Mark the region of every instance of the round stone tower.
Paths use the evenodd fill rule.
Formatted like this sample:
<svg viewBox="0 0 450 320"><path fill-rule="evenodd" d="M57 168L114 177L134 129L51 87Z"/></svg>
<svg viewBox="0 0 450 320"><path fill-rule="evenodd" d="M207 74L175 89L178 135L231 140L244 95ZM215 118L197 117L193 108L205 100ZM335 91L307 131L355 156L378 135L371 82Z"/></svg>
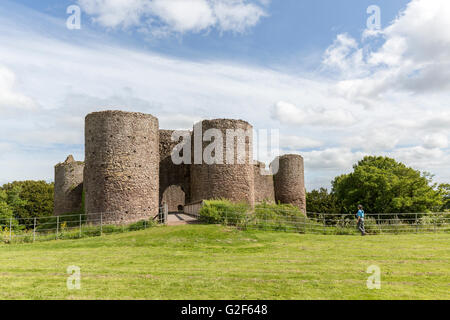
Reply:
<svg viewBox="0 0 450 320"><path fill-rule="evenodd" d="M278 158L272 163L271 167L273 171L276 171L276 162L278 159L278 170L274 176L274 181L275 197L276 201L285 204L291 204L299 208L302 212L306 214L306 195L304 177L304 161L302 156L290 154L292 155L284 155Z"/></svg>
<svg viewBox="0 0 450 320"><path fill-rule="evenodd" d="M104 223L128 223L151 218L158 214L159 180L159 146L158 119L148 114L118 111L93 112L86 116L85 129L85 162L84 185L86 197L85 203L88 220L94 223L99 221L101 212Z"/></svg>
<svg viewBox="0 0 450 320"><path fill-rule="evenodd" d="M252 152L253 152L252 140L253 128L250 124L242 120L221 119L207 120L195 124L192 140L191 188L191 202L203 200L224 198L236 202L246 202L253 206L254 204L254 173Z"/></svg>
<svg viewBox="0 0 450 320"><path fill-rule="evenodd" d="M55 167L54 202L54 215L60 215L80 212L82 208L83 178L84 163L79 161L75 161L71 154L63 163L59 163Z"/></svg>

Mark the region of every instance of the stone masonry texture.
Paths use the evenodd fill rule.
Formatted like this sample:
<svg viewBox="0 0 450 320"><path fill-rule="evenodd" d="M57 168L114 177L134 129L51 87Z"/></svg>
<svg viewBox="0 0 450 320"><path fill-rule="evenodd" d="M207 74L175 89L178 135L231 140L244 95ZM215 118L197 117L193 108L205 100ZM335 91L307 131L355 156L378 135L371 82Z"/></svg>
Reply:
<svg viewBox="0 0 450 320"><path fill-rule="evenodd" d="M86 117L85 130L85 160L84 185L86 197L86 211L88 215L88 221L99 221L99 213L103 213L103 223L127 223L154 217L158 214L159 190L159 130L158 119L148 114L117 111L93 112Z"/></svg>
<svg viewBox="0 0 450 320"><path fill-rule="evenodd" d="M247 121L228 119L205 120L196 124L193 131L181 131L184 135L190 138L191 163L175 165L172 160L173 149L183 140L172 141L173 130L160 130L157 118L148 114L119 111L101 111L87 115L85 121L85 162L75 161L71 155L66 161L55 166L55 175L54 214L59 215L78 212L82 209L83 187L85 192L85 210L88 215L88 222L100 224L100 216L104 223L123 224L154 218L163 203L167 203L170 211L178 211L180 207L203 200L224 198L236 202L246 202L252 205L265 201L293 204L306 213L306 197L304 177L304 161L300 155L285 155L278 157L279 169L275 175L270 175L263 162L253 162L253 128ZM200 150L201 154L211 152L211 145L216 142L215 137L205 142L203 136L208 129L214 129L222 135L223 149L223 163L206 163L204 159L199 163L194 163L194 152ZM227 129L232 131L240 130L240 136L234 139L233 159L227 159ZM238 152L243 161L238 163ZM199 148L194 148L197 141ZM212 152L213 158L217 153Z"/></svg>
<svg viewBox="0 0 450 320"><path fill-rule="evenodd" d="M273 203L275 202L274 183L274 179L273 175L269 174L269 171L265 169L265 163L257 162L254 166L254 181L255 199L255 203L260 203L264 201L266 202Z"/></svg>
<svg viewBox="0 0 450 320"><path fill-rule="evenodd" d="M83 177L84 163L79 161L75 161L72 155L70 155L65 162L57 164L55 168L54 203L54 215L60 215L78 213L82 208Z"/></svg>
<svg viewBox="0 0 450 320"><path fill-rule="evenodd" d="M172 185L167 188L163 194L162 199L162 203L167 203L169 212L178 212L183 210L178 207L184 208L184 207L186 203L185 197L186 199L185 192L179 186L175 185Z"/></svg>
<svg viewBox="0 0 450 320"><path fill-rule="evenodd" d="M275 198L277 202L294 205L306 214L306 195L304 177L304 159L299 155L284 155L279 158L279 170L274 176L274 182Z"/></svg>
<svg viewBox="0 0 450 320"><path fill-rule="evenodd" d="M248 123L242 120L220 119L202 121L202 122L196 125L201 127L203 133L209 129L216 129L222 132L223 140L223 164L206 164L203 158L202 164L197 164L193 163L191 166L191 199L193 202L201 200L225 198L235 202L246 202L253 206L254 204L254 172L252 154L253 149L252 142L252 138L247 138L242 135L237 139L235 139L234 148L234 163L228 163L226 156L226 150L227 144L226 133L227 129L241 129L245 131L253 132L253 127ZM239 143L245 144L245 161L241 164L237 164L238 147ZM209 141L203 141L202 152L211 142ZM195 155L193 150L192 155Z"/></svg>

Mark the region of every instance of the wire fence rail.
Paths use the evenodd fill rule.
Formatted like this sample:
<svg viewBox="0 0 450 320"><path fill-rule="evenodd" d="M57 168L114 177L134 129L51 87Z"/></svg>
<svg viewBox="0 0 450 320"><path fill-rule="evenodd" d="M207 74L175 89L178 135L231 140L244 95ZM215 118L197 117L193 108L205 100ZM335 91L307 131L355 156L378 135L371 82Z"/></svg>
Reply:
<svg viewBox="0 0 450 320"><path fill-rule="evenodd" d="M221 215L216 216L212 216L197 214L197 218L202 222L207 223L217 223L229 226L235 226L242 229L247 229L317 234L342 235L355 235L360 234L356 224L357 218L351 214L339 214L309 213L305 216L299 215L297 211L292 211L280 209L274 210L262 209L251 213L225 212ZM364 221L366 233L370 235L383 234L420 233L432 233L443 232L450 233L450 212L443 212L441 213L394 213L366 214Z"/></svg>
<svg viewBox="0 0 450 320"><path fill-rule="evenodd" d="M30 242L63 239L76 239L86 237L100 236L106 234L143 230L155 226L168 224L168 206L163 206L156 217L149 219L139 217L123 219L123 215L119 213L76 214L34 218L25 218L18 221L14 218L0 219L0 242L12 243ZM342 235L358 235L355 216L347 214L336 214L310 213L306 215L298 215L298 211L280 210L266 210L256 211L251 213L231 212L225 212L214 217L193 213L188 213L204 224L220 224L246 230L259 230L317 234ZM394 213L366 214L365 221L365 228L368 234L434 233L441 232L450 233L450 212L440 213Z"/></svg>
<svg viewBox="0 0 450 320"><path fill-rule="evenodd" d="M27 243L31 242L64 239L77 239L85 237L102 236L103 234L120 233L124 232L142 230L159 225L165 225L167 222L167 207L159 207L159 213L156 217L147 219L140 217L123 219L123 215L119 212L76 214L44 217L24 218L17 220L13 218L4 219L0 219L0 242L9 243Z"/></svg>

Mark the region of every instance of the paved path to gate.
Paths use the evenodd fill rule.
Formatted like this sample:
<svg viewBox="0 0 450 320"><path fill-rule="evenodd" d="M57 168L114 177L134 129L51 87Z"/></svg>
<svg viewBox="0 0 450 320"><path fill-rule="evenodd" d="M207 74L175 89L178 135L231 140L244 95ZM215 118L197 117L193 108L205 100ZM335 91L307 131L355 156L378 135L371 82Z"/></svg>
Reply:
<svg viewBox="0 0 450 320"><path fill-rule="evenodd" d="M182 225L187 224L198 223L198 220L195 218L189 215L187 215L183 213L170 213L168 216L168 225L172 226L177 225Z"/></svg>

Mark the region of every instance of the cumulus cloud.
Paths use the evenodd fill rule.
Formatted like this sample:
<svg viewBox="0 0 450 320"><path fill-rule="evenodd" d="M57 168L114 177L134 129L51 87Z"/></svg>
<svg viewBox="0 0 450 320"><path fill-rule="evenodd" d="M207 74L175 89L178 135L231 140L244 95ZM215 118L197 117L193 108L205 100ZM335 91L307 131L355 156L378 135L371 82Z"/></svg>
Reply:
<svg viewBox="0 0 450 320"><path fill-rule="evenodd" d="M112 28L122 28L137 27L141 30L149 31L155 35L164 35L172 33L200 32L215 28L222 32L231 31L241 33L256 25L261 19L267 15L265 8L269 1L239 0L122 0L78 0L79 4L86 13L92 16L95 22L105 27Z"/></svg>
<svg viewBox="0 0 450 320"><path fill-rule="evenodd" d="M438 133L434 134L429 134L424 137L424 142L423 146L428 149L441 148L447 148L449 145L449 143L447 135L441 133Z"/></svg>
<svg viewBox="0 0 450 320"><path fill-rule="evenodd" d="M267 15L263 8L259 5L238 0L224 1L216 1L214 3L213 9L219 25L219 29L223 31L228 31L243 32L247 29L256 25L262 17L267 16Z"/></svg>
<svg viewBox="0 0 450 320"><path fill-rule="evenodd" d="M439 183L450 180L448 140L450 136L449 92L441 89L449 83L444 69L445 46L440 47L442 52L433 54L435 70L442 81L432 93L418 86L418 77L427 83L425 68L413 73L407 61L428 61L426 56L411 51L413 36L405 33L405 40L371 51L363 47L372 40L367 34L363 44L347 35L338 38L324 54L323 73L311 75L287 73L268 68L214 60L206 61L169 57L154 52L123 48L99 41L70 42L52 37L48 33L26 32L15 26L13 35L0 32L0 62L7 67L0 70L0 166L9 169L0 171L0 181L30 178L53 179L53 165L72 152L78 160L83 158L83 132L84 116L90 112L105 109L119 109L152 113L160 119L160 127L168 129L186 129L199 119L223 117L242 118L252 123L255 129L280 129L281 138L280 145L284 152L299 153L305 157L307 189L327 186L334 176L350 171L352 166L365 155L385 155L393 157L419 170L434 172ZM154 0L106 1L90 1L92 15L101 25L118 28L156 25L163 32L198 32L216 28L221 31L231 30L239 32L251 25L250 20L241 26L242 19L225 6L252 5L265 9L262 1L225 1L220 15L237 18L221 24L218 19L218 1L204 1L210 9L203 11L199 8L185 21L179 21L176 3L174 9ZM39 106L37 112L23 112L31 105ZM386 29L380 30L380 36L390 40ZM149 10L142 4L151 2L154 6ZM401 80L404 74L412 78L410 82ZM405 18L409 8L393 24ZM102 6L110 6L111 11L101 11ZM11 102L6 110L5 97ZM271 162L272 156L260 160ZM417 15L427 13L414 10ZM13 115L10 110L20 110ZM430 8L436 4L430 0Z"/></svg>
<svg viewBox="0 0 450 320"><path fill-rule="evenodd" d="M280 138L280 146L282 149L289 150L300 150L304 149L317 148L322 146L323 142L319 141L319 140L306 137L297 136L293 135L281 135Z"/></svg>
<svg viewBox="0 0 450 320"><path fill-rule="evenodd" d="M298 107L293 104L284 101L280 101L274 106L272 115L277 120L284 124L301 125L333 126L343 126L350 125L355 123L355 118L351 112L342 108L331 108L319 107L315 108L311 107Z"/></svg>
<svg viewBox="0 0 450 320"><path fill-rule="evenodd" d="M450 112L447 111L439 113L435 113L431 116L427 116L425 120L419 118L417 122L421 124L420 128L424 129L433 130L444 130L448 131L450 127Z"/></svg>
<svg viewBox="0 0 450 320"><path fill-rule="evenodd" d="M0 65L0 112L12 112L20 110L31 110L36 108L34 101L28 97L18 92L15 87L16 85L16 75L12 71L5 67Z"/></svg>
<svg viewBox="0 0 450 320"><path fill-rule="evenodd" d="M347 34L339 34L334 42L325 52L323 60L323 67L331 69L347 76L354 75L355 72L361 72L362 67L364 63L363 60L363 50L359 46L358 42L353 38Z"/></svg>
<svg viewBox="0 0 450 320"><path fill-rule="evenodd" d="M412 0L403 12L387 27L374 33L364 32L362 44L345 34L339 34L333 45L328 48L323 60L323 66L337 72L342 79L335 87L335 91L349 100L369 106L375 106L377 101L381 99L389 93L401 91L416 94L422 94L430 92L446 92L450 87L450 18L450 2L446 0ZM380 47L371 48L370 42L375 37L384 41Z"/></svg>
<svg viewBox="0 0 450 320"><path fill-rule="evenodd" d="M423 171L431 172L435 172L435 170L443 170L448 169L448 164L450 160L449 153L437 148L425 148L421 146L410 147L400 148L393 151L388 154L390 156L411 166L415 168L424 168Z"/></svg>
<svg viewBox="0 0 450 320"><path fill-rule="evenodd" d="M364 150L367 152L371 152L373 153L387 150L391 150L395 148L399 144L402 139L402 130L398 128L386 125L381 127L371 128L361 127L359 132L353 135L350 135L343 141L345 145Z"/></svg>
<svg viewBox="0 0 450 320"><path fill-rule="evenodd" d="M321 150L315 150L308 152L302 153L305 161L305 167L313 169L321 169L344 170L350 170L357 161L362 159L367 154L363 152L353 152L350 148L340 147L334 147Z"/></svg>

